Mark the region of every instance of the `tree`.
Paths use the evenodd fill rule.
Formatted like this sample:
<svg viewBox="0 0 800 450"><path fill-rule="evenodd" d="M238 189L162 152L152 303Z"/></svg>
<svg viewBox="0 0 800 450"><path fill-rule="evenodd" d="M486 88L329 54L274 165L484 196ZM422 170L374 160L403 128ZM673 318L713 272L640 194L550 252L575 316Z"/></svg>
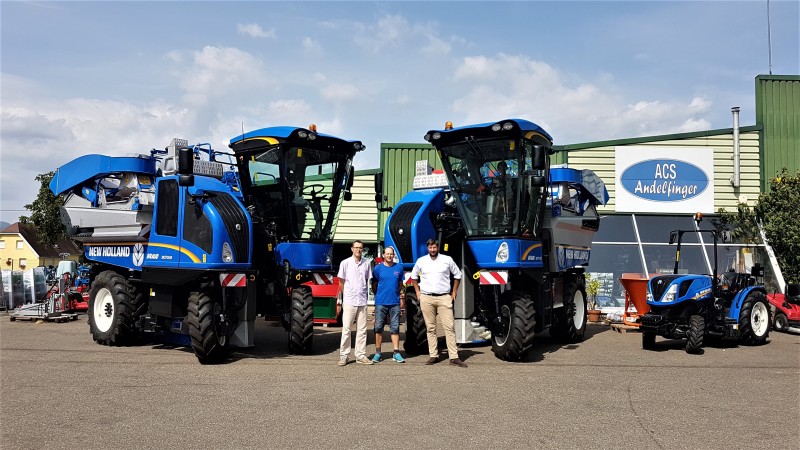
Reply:
<svg viewBox="0 0 800 450"><path fill-rule="evenodd" d="M48 187L54 175L53 171L47 173L36 175L35 180L41 183L36 199L30 204L25 205L24 208L32 212L31 216L20 216L19 221L24 224L30 224L35 226L38 234L37 236L41 243L48 245L53 245L60 239L67 237L65 228L60 219L60 207L64 203L63 198L54 196Z"/></svg>
<svg viewBox="0 0 800 450"><path fill-rule="evenodd" d="M800 283L800 222L796 215L797 207L800 203L800 171L792 175L784 168L776 177L770 180L770 191L761 194L755 206L751 208L744 204L739 205L736 213L730 213L721 208L720 212L720 225L732 228L733 238L743 243L760 243L758 224L763 224L766 236L776 255L786 283Z"/></svg>

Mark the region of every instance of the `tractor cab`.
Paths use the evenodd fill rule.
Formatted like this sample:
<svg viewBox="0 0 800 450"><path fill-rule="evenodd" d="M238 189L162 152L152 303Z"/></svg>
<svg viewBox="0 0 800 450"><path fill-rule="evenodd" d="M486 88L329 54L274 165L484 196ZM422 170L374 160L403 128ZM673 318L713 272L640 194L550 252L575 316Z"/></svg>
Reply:
<svg viewBox="0 0 800 450"><path fill-rule="evenodd" d="M365 147L358 141L347 141L327 135L317 133L315 126L308 129L289 127L273 127L256 130L231 139L230 146L235 155L240 177L242 192L253 218L275 233L279 241L292 241L331 242L336 217L342 202L350 197L349 188L352 183L352 162L354 155Z"/></svg>
<svg viewBox="0 0 800 450"><path fill-rule="evenodd" d="M550 136L541 128L530 122L519 120L509 120L502 123L489 123L453 129L450 123L442 131L432 130L425 136L439 151L449 181L453 201L461 216L467 237L529 236L536 237L541 235L542 219L547 191L547 152L552 144Z"/></svg>

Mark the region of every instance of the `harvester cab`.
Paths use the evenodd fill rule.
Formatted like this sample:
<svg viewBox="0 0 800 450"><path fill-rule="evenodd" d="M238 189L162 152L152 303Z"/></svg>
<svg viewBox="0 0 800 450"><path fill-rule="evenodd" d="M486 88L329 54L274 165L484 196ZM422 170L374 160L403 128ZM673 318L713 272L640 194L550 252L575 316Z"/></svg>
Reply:
<svg viewBox="0 0 800 450"><path fill-rule="evenodd" d="M308 128L272 127L253 131L232 139L230 145L237 163L244 203L253 220L254 229L255 265L258 269L258 289L276 300L266 304L260 312L270 319L280 318L289 332L289 346L292 353L309 353L311 349L314 323L331 323L336 321L336 299L338 288L335 279L335 267L332 259L333 235L342 201L350 200L354 173L352 162L355 154L366 147L359 141L348 141L317 132L313 125Z"/></svg>
<svg viewBox="0 0 800 450"><path fill-rule="evenodd" d="M417 258L426 254L426 239L437 237L443 252L454 258L464 273L454 309L456 336L459 343L491 341L496 355L504 360L521 359L531 347L534 334L549 328L552 334L574 342L582 339L586 328L586 297L584 283L584 266L588 264L592 237L600 225L596 205L605 203L609 198L604 184L592 171L549 166L552 138L540 126L524 120L510 119L501 121L454 128L448 123L443 130L431 130L424 136L439 152L444 174L431 174L426 161L418 162L414 188L396 204L386 224L385 245L396 247L398 260L405 270L411 270ZM414 290L406 290L408 330L405 348L411 353L427 350L425 327Z"/></svg>
<svg viewBox="0 0 800 450"><path fill-rule="evenodd" d="M642 345L644 349L655 349L655 339L658 335L671 339L686 339L686 353L701 353L706 335L736 338L743 344L758 345L766 342L769 331L770 314L763 284L764 267L755 263L749 273L737 273L732 270L717 276L718 238L723 234L717 230L699 229L702 216L699 212L695 216L696 230L673 230L670 234L670 245L677 244L673 274L656 276L648 282L647 303L651 310L641 318ZM713 265L710 269L711 274L681 274L681 248L683 236L687 234L710 234L713 240Z"/></svg>

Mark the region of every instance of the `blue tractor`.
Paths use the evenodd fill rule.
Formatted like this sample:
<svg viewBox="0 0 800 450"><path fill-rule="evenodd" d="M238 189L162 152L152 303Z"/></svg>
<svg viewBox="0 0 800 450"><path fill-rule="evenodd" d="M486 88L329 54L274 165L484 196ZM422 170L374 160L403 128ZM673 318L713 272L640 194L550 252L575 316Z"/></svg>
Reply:
<svg viewBox="0 0 800 450"><path fill-rule="evenodd" d="M449 121L444 130L432 130L424 136L437 150L443 164L444 174L429 174L427 162L418 162L418 175L414 181L414 190L406 194L394 207L386 223L384 244L395 248L399 264L409 273L417 259L427 253L426 239L438 238L442 252L452 257L464 272L454 308L456 338L459 343L481 343L490 340L495 355L504 360L523 359L532 346L535 334L547 330L554 336L568 342L582 341L586 330L587 308L584 271L589 262L592 238L601 223L596 207L607 202L608 196L604 183L593 171L550 166L552 139L544 129L527 120L509 119L496 122L453 128ZM413 288L406 289L407 326L405 349L410 355L427 351L426 327ZM376 179L376 200L382 201L382 178Z"/></svg>
<svg viewBox="0 0 800 450"><path fill-rule="evenodd" d="M749 274L730 271L717 276L717 244L720 232L716 230L675 230L670 233L670 244L677 243L673 274L656 276L648 281L647 303L651 310L641 317L642 348L651 350L656 348L656 335L671 339L686 339L685 352L690 353L701 353L707 336L734 338L747 345L760 345L767 342L770 324L770 311L764 286L759 281L764 277L764 268L756 263ZM682 237L686 233L707 233L712 235L714 244L714 266L712 275L679 274ZM696 214L695 219L699 226L702 215Z"/></svg>
<svg viewBox="0 0 800 450"><path fill-rule="evenodd" d="M312 349L315 300L321 301L328 311L335 310L334 267L331 260L333 230L342 200L348 199L353 176L352 159L364 146L358 141L348 141L316 132L312 125L309 129L293 127L264 128L239 135L229 142L233 153L215 152L206 144L189 146L187 141L175 138L165 150L153 150L150 155L119 157L85 155L57 169L50 186L53 194L66 196L60 215L70 235L83 244L85 258L92 263L88 314L91 334L96 342L106 345L123 345L136 341L143 333L152 332L192 346L200 363L215 363L225 360L230 347L254 346L254 325L257 315L281 319L289 333L289 351L308 354ZM222 154L233 159L224 164L216 159Z"/></svg>

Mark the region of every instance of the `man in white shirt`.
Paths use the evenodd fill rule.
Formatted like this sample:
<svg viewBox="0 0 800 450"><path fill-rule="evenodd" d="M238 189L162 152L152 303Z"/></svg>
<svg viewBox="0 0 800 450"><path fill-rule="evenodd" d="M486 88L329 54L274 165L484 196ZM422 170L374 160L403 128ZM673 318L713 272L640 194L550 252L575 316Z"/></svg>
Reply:
<svg viewBox="0 0 800 450"><path fill-rule="evenodd" d="M341 262L337 276L339 280L339 290L337 302L337 309L342 308L342 330L339 365L344 367L348 362L348 358L351 348L351 327L355 319L357 326L356 333L355 354L357 363L369 365L374 364L366 355L367 329L367 309L368 287L372 277L372 272L369 262L362 258L364 247L363 242L357 240L353 242L352 249L353 256Z"/></svg>
<svg viewBox="0 0 800 450"><path fill-rule="evenodd" d="M411 274L411 278L426 325L430 358L425 365L431 365L437 363L439 358L436 328L436 317L439 316L445 333L450 364L459 367L467 368L467 365L458 357L454 326L453 304L455 300L462 275L461 271L450 256L439 254L439 242L430 238L427 242L428 255L419 258L416 262ZM451 289L451 274L454 279Z"/></svg>

